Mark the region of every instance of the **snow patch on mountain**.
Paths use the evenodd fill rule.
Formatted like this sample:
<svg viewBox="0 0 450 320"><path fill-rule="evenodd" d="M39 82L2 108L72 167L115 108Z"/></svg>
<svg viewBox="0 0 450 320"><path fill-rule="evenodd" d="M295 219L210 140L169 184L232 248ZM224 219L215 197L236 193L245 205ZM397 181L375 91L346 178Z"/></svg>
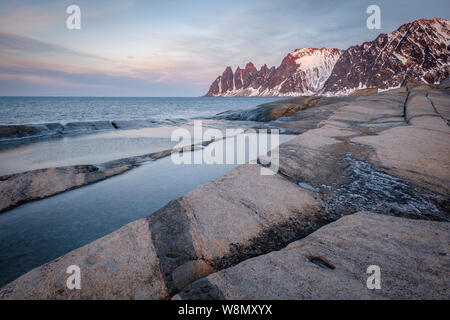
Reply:
<svg viewBox="0 0 450 320"><path fill-rule="evenodd" d="M277 69L273 67L269 69L266 65L262 66L260 70L257 70L252 63L248 63L243 70L239 66L233 74L229 67L222 73L211 86L207 96L222 96L226 97L241 96L293 96L312 95L321 89L333 70L334 65L343 51L338 49L316 48L304 48L295 50L287 55Z"/></svg>
<svg viewBox="0 0 450 320"><path fill-rule="evenodd" d="M307 48L295 50L292 54L295 58L295 63L299 66L296 72L298 77L304 80L304 84L305 92L315 93L322 88L324 84L331 74L334 66L341 55L342 51L335 49L329 49L323 48L321 49Z"/></svg>

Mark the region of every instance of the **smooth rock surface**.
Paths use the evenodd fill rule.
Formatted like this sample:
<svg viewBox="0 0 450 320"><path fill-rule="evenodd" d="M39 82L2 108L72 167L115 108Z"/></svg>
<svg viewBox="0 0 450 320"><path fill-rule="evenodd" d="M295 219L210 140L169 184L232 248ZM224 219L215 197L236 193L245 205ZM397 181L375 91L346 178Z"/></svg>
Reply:
<svg viewBox="0 0 450 320"><path fill-rule="evenodd" d="M177 268L191 260L203 260L214 269L219 270L251 257L284 247L288 243L308 234L330 221L329 217L322 214L320 210L320 203L314 198L314 193L300 188L279 175L260 176L260 165L249 164L236 167L224 176L214 181L206 183L185 196L172 202L148 218L153 242L162 267L166 275L166 285L173 292L177 291L172 274Z"/></svg>
<svg viewBox="0 0 450 320"><path fill-rule="evenodd" d="M442 124L442 120L432 108L427 96L436 96L434 106L443 114L450 109L450 97L445 91L428 86L414 85L409 90L405 87L368 96L358 96L344 97L339 105L331 104L334 108L326 119L319 122L316 127L301 134L280 146L280 172L294 182L307 184L318 190L327 215L334 218L360 211L366 211L412 218L450 221L448 192L449 180L448 144L450 140L447 127L421 124L420 126L407 121L405 113L411 106L426 102L429 112L434 112L434 119ZM297 124L303 112L299 112L290 117ZM320 99L316 107L306 110L312 112L323 107ZM276 122L280 127L291 122L287 121L282 123Z"/></svg>
<svg viewBox="0 0 450 320"><path fill-rule="evenodd" d="M181 290L187 285L214 272L216 271L203 260L193 260L189 261L175 269L172 274L173 281L175 286L177 290Z"/></svg>
<svg viewBox="0 0 450 320"><path fill-rule="evenodd" d="M285 249L250 259L230 268L222 270L192 284L180 292L174 299L287 299L450 299L450 223L412 220L368 213L358 213L345 217L322 228L303 239L289 244ZM381 272L381 290L369 290L366 285L369 276L366 272L370 265L379 265Z"/></svg>
<svg viewBox="0 0 450 320"><path fill-rule="evenodd" d="M101 169L92 165L78 165L73 166L34 170L22 173L9 175L0 177L0 212L14 207L26 202L43 198L107 178L124 172L130 169L131 165L122 165L117 167Z"/></svg>
<svg viewBox="0 0 450 320"><path fill-rule="evenodd" d="M372 136L355 137L351 141L370 146L375 149L376 154L371 157L372 161L382 167L390 173L410 180L419 185L423 185L430 189L448 195L450 188L450 161L448 156L450 152L450 127L447 123L447 118L450 111L450 102L449 95L441 91L433 89L428 86L419 86L411 89L404 107L406 120L410 124L389 129ZM433 103L428 97L433 96Z"/></svg>
<svg viewBox="0 0 450 320"><path fill-rule="evenodd" d="M106 236L83 247L73 251L49 263L37 268L22 276L0 290L0 299L128 299L163 299L168 297L168 293L165 287L163 276L161 272L155 250L152 244L150 231L146 220L141 219L126 226ZM72 265L80 266L81 276L81 290L68 290L66 282L70 275L66 273L67 268Z"/></svg>
<svg viewBox="0 0 450 320"><path fill-rule="evenodd" d="M237 167L221 178L203 185L185 196L171 202L165 207L146 218L134 222L111 234L27 273L0 290L0 299L162 299L177 292L180 287L210 273L254 256L282 248L289 243L310 233L328 222L329 218L320 213L320 204L314 197L314 193L300 188L279 175L260 176L261 166L249 164ZM82 273L86 275L83 289L77 292L65 290L66 268L71 264L79 265ZM197 261L194 266L191 261Z"/></svg>

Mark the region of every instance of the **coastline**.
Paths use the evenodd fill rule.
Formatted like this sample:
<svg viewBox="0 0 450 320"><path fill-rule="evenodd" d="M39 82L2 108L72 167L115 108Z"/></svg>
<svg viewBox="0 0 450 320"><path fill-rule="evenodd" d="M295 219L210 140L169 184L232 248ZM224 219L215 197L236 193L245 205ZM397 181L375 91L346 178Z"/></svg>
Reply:
<svg viewBox="0 0 450 320"><path fill-rule="evenodd" d="M155 161L170 156L174 153L192 152L207 147L212 143L233 137L227 136L220 139L206 140L190 144L183 147L167 149L146 154L117 159L98 164L78 165L45 168L16 173L0 176L0 214L28 202L42 199L107 179L116 175L121 174L139 166L149 161ZM242 134L246 133L248 129L242 129Z"/></svg>
<svg viewBox="0 0 450 320"><path fill-rule="evenodd" d="M83 121L63 123L56 122L37 124L22 124L0 125L0 141L2 149L14 147L29 143L48 140L53 138L70 137L81 135L91 134L97 132L104 132L113 131L121 129L131 129L154 128L162 126L175 125L182 125L184 121L180 119L174 120L150 120L136 120L92 121Z"/></svg>
<svg viewBox="0 0 450 320"><path fill-rule="evenodd" d="M202 143L189 145L181 150L176 150L168 149L144 155L130 157L111 161L95 165L79 165L40 169L13 174L5 175L0 177L0 213L14 208L22 204L32 201L41 199L55 195L106 179L113 176L123 173L148 161L154 161L168 156L175 152L185 152L192 151L200 146L212 141Z"/></svg>
<svg viewBox="0 0 450 320"><path fill-rule="evenodd" d="M250 292L244 287L232 286L222 281L223 277L239 277L241 282L250 281L251 273L245 271L245 266L257 260L271 259L271 253L284 248L300 248L304 257L309 251L297 243L311 234L320 238L335 235L342 238L339 228L355 218L359 229L353 235L350 252L357 255L356 244L365 237L364 229L396 238L401 236L397 230L415 230L409 234L412 240L400 241L398 247L382 249L383 237L371 237L373 258L381 255L381 263L391 255L403 257L405 264L384 264L391 276L387 281L398 290L381 298L412 298L411 290L401 290L418 284L405 276L401 281L394 276L415 262L405 258L405 250L423 250L412 245L419 238L425 243L429 240L433 262L415 272L427 288L422 295L429 298L444 299L449 297L448 284L442 283L445 289L440 291L429 284L450 271L441 257L448 254L444 244L449 243L449 191L450 179L446 162L450 149L449 140L448 109L449 93L446 87L438 88L411 82L400 88L380 93L338 98L317 98L312 106L311 101L299 100L299 109L277 102L234 116L241 120L273 114L264 127L280 128L299 135L280 146L280 170L278 175L263 177L258 175L259 165L240 165L219 179L205 184L146 218L134 222L107 236L27 273L0 290L0 299L65 299L132 299L203 298L209 295L214 298L243 297L253 299L262 297L257 291ZM69 291L65 286L65 265L78 264L86 274L86 289L78 292ZM338 273L332 286L322 295L309 295L288 290L288 280L283 288L292 293L288 298L347 298L340 285L347 280ZM337 272L345 265L349 272L356 274L361 266L337 263L332 240L320 253L319 260L332 265ZM323 272L310 258L304 275L314 277ZM266 278L271 269L260 268L256 274L261 279ZM443 230L437 238L422 230ZM368 297L361 288L352 292L361 298ZM115 281L105 281L101 270L110 270L105 273ZM290 254L282 255L277 260L290 259ZM290 272L301 273L300 265ZM438 278L429 278L430 273L437 274Z"/></svg>

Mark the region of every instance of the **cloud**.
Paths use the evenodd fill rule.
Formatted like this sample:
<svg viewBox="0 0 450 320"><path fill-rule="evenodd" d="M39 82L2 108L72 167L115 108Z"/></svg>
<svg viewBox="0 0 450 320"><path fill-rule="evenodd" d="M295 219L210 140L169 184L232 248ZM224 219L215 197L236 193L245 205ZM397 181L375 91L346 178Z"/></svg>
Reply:
<svg viewBox="0 0 450 320"><path fill-rule="evenodd" d="M285 55L297 48L308 47L334 47L345 49L350 46L374 39L381 32L391 32L403 23L422 17L428 18L442 13L448 6L448 0L436 0L426 3L416 0L400 0L396 1L378 0L377 4L382 8L382 30L368 30L365 24L367 7L373 1L363 0L338 1L334 0L282 0L278 1L260 0L232 0L221 2L203 0L170 2L129 0L125 1L103 0L96 1L80 0L76 2L82 9L82 31L69 33L65 28L65 8L73 2L69 0L18 0L13 2L0 0L0 46L0 66L1 84L12 83L17 84L22 80L27 91L41 79L48 87L39 87L47 92L51 90L51 81L59 81L65 85L74 84L73 94L87 92L74 89L84 86L90 88L96 85L114 94L125 92L143 95L181 94L199 95L206 92L210 83L229 65L235 68L251 61L258 67L264 64L277 67Z"/></svg>
<svg viewBox="0 0 450 320"><path fill-rule="evenodd" d="M20 0L10 1L0 0L1 11L0 12L0 29L7 30L17 33L35 32L41 29L58 26L65 26L65 22L68 16L66 9L69 5L76 4L82 8L82 19L96 19L118 13L121 13L134 6L135 0L123 0L119 1L105 0L88 1L88 0L69 1L65 0L55 0L47 1L43 0L37 1L32 1Z"/></svg>
<svg viewBox="0 0 450 320"><path fill-rule="evenodd" d="M23 90L27 89L34 93L37 88L42 88L42 95L53 87L57 92L68 92L71 87L81 95L165 95L188 95L196 86L192 84L186 85L183 76L171 77L171 68L166 65L156 63L156 66L141 64L131 65L87 53L31 38L0 31L0 82L3 86L0 94L6 95L19 94L27 94ZM62 87L68 90L60 91ZM85 63L81 64L82 59ZM34 85L35 89L31 89Z"/></svg>
<svg viewBox="0 0 450 320"><path fill-rule="evenodd" d="M21 32L34 31L53 25L61 20L65 21L65 11L57 12L48 8L49 7L38 6L30 4L21 4L20 1L2 1L0 4L2 9L0 13L0 29L7 29L16 32Z"/></svg>
<svg viewBox="0 0 450 320"><path fill-rule="evenodd" d="M1 50L10 50L16 52L20 54L35 55L39 55L51 53L70 55L85 58L96 59L108 61L109 59L95 55L85 53L58 45L15 34L3 31L0 30L0 46Z"/></svg>

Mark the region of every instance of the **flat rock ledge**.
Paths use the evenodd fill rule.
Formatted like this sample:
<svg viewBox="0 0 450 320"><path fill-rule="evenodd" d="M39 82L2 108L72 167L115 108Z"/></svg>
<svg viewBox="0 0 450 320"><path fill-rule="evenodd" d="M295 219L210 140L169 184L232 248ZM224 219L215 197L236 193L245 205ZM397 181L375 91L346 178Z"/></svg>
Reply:
<svg viewBox="0 0 450 320"><path fill-rule="evenodd" d="M0 212L8 210L27 202L44 198L85 185L99 181L124 172L130 169L131 165L122 165L117 167L102 169L93 165L77 165L71 166L43 169L39 169L16 174L7 175L0 177Z"/></svg>
<svg viewBox="0 0 450 320"><path fill-rule="evenodd" d="M18 173L0 176L0 213L13 208L30 201L42 199L89 184L97 182L125 172L147 161L152 161L169 156L174 152L185 152L195 150L212 142L211 140L177 149L169 149L149 154L125 158L111 161L95 165L77 165L61 167L39 169Z"/></svg>
<svg viewBox="0 0 450 320"><path fill-rule="evenodd" d="M277 299L450 299L450 261L449 257L450 231L450 223L413 220L361 212L344 217L322 228L303 239L289 244L285 249L250 259L230 268L214 273L203 279L196 281L177 294L173 299L252 299L256 300ZM367 268L373 265L380 266L381 289L368 289L367 281L372 272L367 273Z"/></svg>
<svg viewBox="0 0 450 320"><path fill-rule="evenodd" d="M260 164L249 164L236 167L224 176L199 187L144 219L138 220L106 236L27 273L0 289L0 299L168 299L172 297L186 299L209 298L280 298L307 299L311 298L402 299L449 299L449 259L450 179L448 155L450 151L450 96L447 88L405 83L405 87L372 95L291 100L286 109L280 101L253 112L257 115L270 113L278 119L264 122L267 126L295 132L297 136L279 147L279 171L276 175L262 176ZM367 268L371 264L380 266L382 274L382 290L371 291L366 288ZM81 269L82 290L68 290L66 268L77 264ZM129 161L116 161L108 168L130 165Z"/></svg>

